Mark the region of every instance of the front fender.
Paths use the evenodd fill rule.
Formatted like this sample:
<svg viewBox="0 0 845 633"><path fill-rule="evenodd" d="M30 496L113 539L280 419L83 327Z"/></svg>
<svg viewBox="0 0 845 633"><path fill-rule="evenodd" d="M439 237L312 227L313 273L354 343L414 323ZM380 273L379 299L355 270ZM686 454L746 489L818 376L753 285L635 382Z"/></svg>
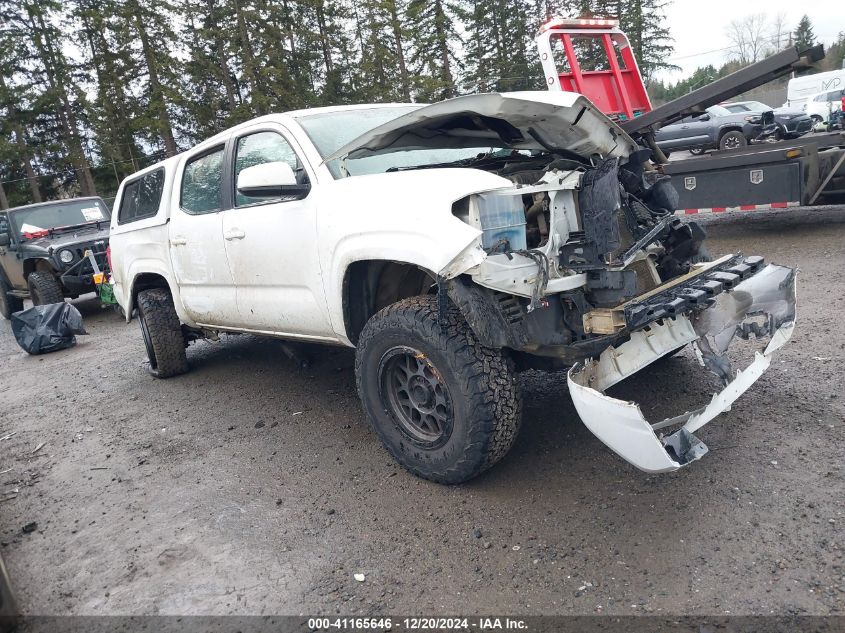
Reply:
<svg viewBox="0 0 845 633"><path fill-rule="evenodd" d="M480 245L481 233L452 214L452 204L471 194L513 186L508 180L486 172L470 169L428 169L347 178L331 183L320 195L317 231L324 286L333 330L341 337L345 336L343 313L343 285L347 270L354 262L367 260L384 261L412 264L443 277L451 278L461 274L483 261L486 256Z"/></svg>

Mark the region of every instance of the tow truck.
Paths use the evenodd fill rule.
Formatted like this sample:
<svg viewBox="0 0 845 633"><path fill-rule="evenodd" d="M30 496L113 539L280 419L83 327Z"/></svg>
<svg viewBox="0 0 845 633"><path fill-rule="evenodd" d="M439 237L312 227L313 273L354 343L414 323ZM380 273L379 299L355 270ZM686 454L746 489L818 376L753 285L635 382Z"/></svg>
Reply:
<svg viewBox="0 0 845 633"><path fill-rule="evenodd" d="M658 107L652 107L631 44L616 20L599 18L581 19L551 18L540 28L536 43L548 90L576 92L585 96L641 144L651 149L654 161L678 183L679 203L675 212L680 215L786 208L811 205L845 194L845 133L810 134L795 140L754 144L741 148L716 152L706 157L669 161L654 141L654 134L661 127L691 116L702 115L707 108L790 73L805 70L825 56L822 44L803 50L793 46Z"/></svg>

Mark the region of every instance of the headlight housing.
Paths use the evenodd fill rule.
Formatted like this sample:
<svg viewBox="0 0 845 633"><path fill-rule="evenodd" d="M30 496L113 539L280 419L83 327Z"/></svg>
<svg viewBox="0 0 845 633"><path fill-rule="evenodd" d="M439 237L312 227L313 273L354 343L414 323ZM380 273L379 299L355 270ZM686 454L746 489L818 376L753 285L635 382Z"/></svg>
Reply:
<svg viewBox="0 0 845 633"><path fill-rule="evenodd" d="M67 249L63 249L65 250L60 251L59 256L60 261L65 264L69 264L73 261L75 257L72 251Z"/></svg>

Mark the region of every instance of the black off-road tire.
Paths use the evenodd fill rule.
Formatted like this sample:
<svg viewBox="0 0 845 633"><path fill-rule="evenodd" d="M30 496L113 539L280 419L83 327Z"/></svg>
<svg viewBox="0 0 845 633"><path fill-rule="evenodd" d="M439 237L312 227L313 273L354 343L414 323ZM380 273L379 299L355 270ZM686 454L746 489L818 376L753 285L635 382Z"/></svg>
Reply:
<svg viewBox="0 0 845 633"><path fill-rule="evenodd" d="M356 353L356 382L360 398L375 431L390 454L405 468L417 476L442 484L458 484L475 477L502 459L514 444L521 423L522 397L512 360L500 351L482 346L458 310L450 303L443 320L439 319L438 302L436 296L421 296L407 299L387 307L371 318L361 333ZM444 387L450 410L441 437L435 441L422 441L410 435L404 422L387 394L391 387L385 380L391 360L398 353L406 353L410 363L416 359L428 379Z"/></svg>
<svg viewBox="0 0 845 633"><path fill-rule="evenodd" d="M719 137L719 150L734 149L748 145L748 141L742 132L734 130L726 132Z"/></svg>
<svg viewBox="0 0 845 633"><path fill-rule="evenodd" d="M23 309L23 300L9 295L10 288L6 282L0 277L0 316L6 319L10 319L12 313L19 311Z"/></svg>
<svg viewBox="0 0 845 633"><path fill-rule="evenodd" d="M44 305L64 302L64 294L60 284L53 274L46 272L37 271L30 274L27 280L27 283L33 305Z"/></svg>
<svg viewBox="0 0 845 633"><path fill-rule="evenodd" d="M137 297L140 324L150 364L150 373L157 378L167 378L188 372L188 365L186 353L186 343L170 292L162 287L141 291Z"/></svg>

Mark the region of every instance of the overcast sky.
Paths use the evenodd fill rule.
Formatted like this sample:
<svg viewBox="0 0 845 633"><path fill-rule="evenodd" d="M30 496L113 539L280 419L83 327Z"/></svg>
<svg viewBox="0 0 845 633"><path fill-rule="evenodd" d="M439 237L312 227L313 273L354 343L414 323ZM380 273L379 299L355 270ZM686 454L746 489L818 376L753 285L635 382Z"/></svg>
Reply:
<svg viewBox="0 0 845 633"><path fill-rule="evenodd" d="M728 26L732 20L741 19L748 14L764 12L771 21L780 13L785 13L788 28L793 31L804 12L810 17L816 37L826 45L835 39L839 31L845 31L845 0L760 0L748 2L741 0L673 0L667 8L667 23L673 37L675 49L670 61L683 69L681 73L661 73L660 79L673 82L690 75L697 67L712 64L717 67L727 61L728 50L721 50L730 47L731 43L726 34Z"/></svg>

